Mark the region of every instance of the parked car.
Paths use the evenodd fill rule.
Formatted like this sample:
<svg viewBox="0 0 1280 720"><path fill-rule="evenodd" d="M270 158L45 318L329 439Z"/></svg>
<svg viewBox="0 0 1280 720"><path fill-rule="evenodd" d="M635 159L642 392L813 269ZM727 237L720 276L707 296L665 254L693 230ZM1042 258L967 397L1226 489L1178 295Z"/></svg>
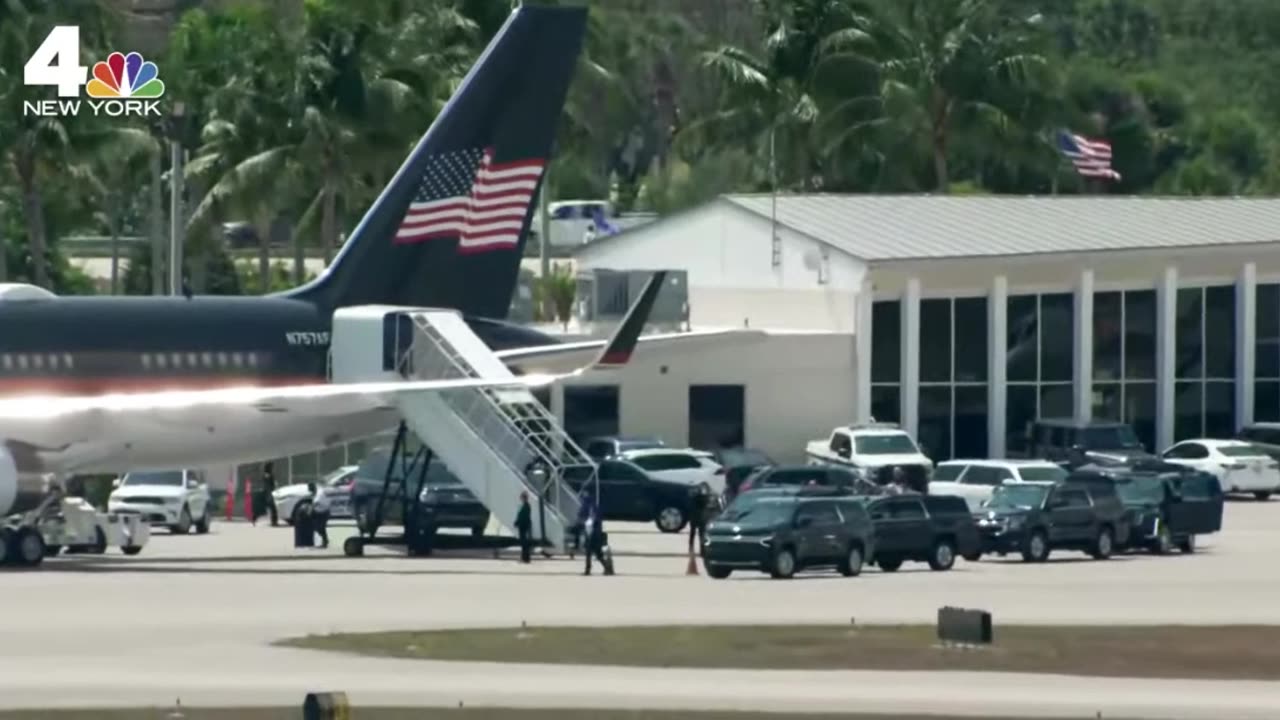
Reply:
<svg viewBox="0 0 1280 720"><path fill-rule="evenodd" d="M1107 421L1093 421L1081 423L1071 419L1041 419L1029 424L1028 457L1048 459L1069 469L1098 461L1124 461L1128 459L1155 457L1141 444L1130 425Z"/></svg>
<svg viewBox="0 0 1280 720"><path fill-rule="evenodd" d="M474 537L482 536L490 520L490 510L442 463L433 460L428 467L423 487L419 497L426 525L435 529L452 528L468 529ZM380 450L369 454L359 466L349 492L351 513L361 531L368 529L371 520L378 511L378 500L383 491L388 465L391 461L390 451ZM403 525L403 498L405 480L401 464L398 460L392 466L391 482L387 489L387 496L381 506L381 524ZM419 480L415 469L408 479L411 488L416 489Z"/></svg>
<svg viewBox="0 0 1280 720"><path fill-rule="evenodd" d="M1225 493L1249 493L1259 500L1267 500L1273 493L1280 492L1280 464L1269 453L1253 443L1238 440L1192 439L1177 443L1162 453L1163 460L1214 475Z"/></svg>
<svg viewBox="0 0 1280 720"><path fill-rule="evenodd" d="M759 469L745 480L738 490L740 495L766 488L793 486L820 486L846 489L850 494L869 495L879 494L884 488L866 479L850 468L831 465L801 465L799 466L775 466Z"/></svg>
<svg viewBox="0 0 1280 720"><path fill-rule="evenodd" d="M354 482L359 465L347 465L335 470L316 483L318 493L322 493L330 503L330 518L351 518L350 499L351 487ZM309 491L306 483L293 483L276 489L272 494L272 500L275 504L278 517L290 525L294 524L300 509L307 504L303 501L309 499Z"/></svg>
<svg viewBox="0 0 1280 720"><path fill-rule="evenodd" d="M631 462L656 479L693 486L706 483L717 495L724 493L725 481L722 466L713 460L711 453L690 448L684 449L658 448L627 449L615 458Z"/></svg>
<svg viewBox="0 0 1280 720"><path fill-rule="evenodd" d="M1280 460L1280 423L1272 422L1257 422L1243 427L1238 435L1238 439L1248 442L1260 448L1274 459Z"/></svg>
<svg viewBox="0 0 1280 720"><path fill-rule="evenodd" d="M146 471L127 472L113 483L114 489L108 497L108 513L143 515L149 524L166 526L172 534L186 535L194 528L198 534L208 533L211 523L212 511L208 486L201 470L178 470Z"/></svg>
<svg viewBox="0 0 1280 720"><path fill-rule="evenodd" d="M880 485L890 484L895 469L901 469L911 489L922 493L926 492L934 464L920 449L910 435L894 424L871 423L834 428L827 439L810 441L806 447L806 455L810 464L827 464L848 467L865 479Z"/></svg>
<svg viewBox="0 0 1280 720"><path fill-rule="evenodd" d="M605 436L589 438L582 443L583 450L596 462L617 456L628 450L665 447L663 440L656 437L638 437Z"/></svg>
<svg viewBox="0 0 1280 720"><path fill-rule="evenodd" d="M897 571L904 561L927 562L932 570L943 571L952 569L957 555L974 562L980 558L982 540L973 516L964 500L957 496L907 494L867 498L867 509L874 525L876 553L872 561L886 572Z"/></svg>
<svg viewBox="0 0 1280 720"><path fill-rule="evenodd" d="M575 492L581 493L587 484L598 481L600 495L598 501L603 517L610 521L654 522L657 528L664 533L677 533L686 526L692 511L694 494L699 488L683 482L672 482L655 477L630 461L613 459L599 462L594 478L590 466L572 466L565 469L564 479Z"/></svg>
<svg viewBox="0 0 1280 720"><path fill-rule="evenodd" d="M1060 466L1047 460L1017 459L1008 460L991 459L987 460L954 460L941 462L937 465L929 484L929 495L954 495L964 498L972 513L978 511L983 503L989 500L994 489L1006 483L1025 482L1059 482L1067 477L1068 472Z"/></svg>
<svg viewBox="0 0 1280 720"><path fill-rule="evenodd" d="M725 483L725 497L731 499L736 496L743 482L758 469L774 466L776 462L767 454L762 451L751 448L723 448L712 452L712 457L714 461L721 465Z"/></svg>
<svg viewBox="0 0 1280 720"><path fill-rule="evenodd" d="M978 520L979 529L983 536L983 552L1001 555L1018 551L1027 562L1044 562L1055 549L1077 550L1091 554L1095 559L1108 559L1115 549L1114 528L1107 525L1095 508L1089 493L1085 488L1053 483L1019 483L998 487L983 509L984 513Z"/></svg>
<svg viewBox="0 0 1280 720"><path fill-rule="evenodd" d="M1085 466L1077 474L1096 474L1113 482L1120 498L1135 518L1127 548L1144 548L1155 554L1166 554L1176 547L1185 553L1195 552L1197 535L1214 533L1220 531L1223 511L1223 494L1216 478L1211 474L1167 463L1160 466L1142 468Z"/></svg>
<svg viewBox="0 0 1280 720"><path fill-rule="evenodd" d="M739 498L750 505L745 510L729 515L728 511L709 525L701 551L705 570L714 579L728 578L735 569L749 569L768 573L775 578L791 578L796 571L821 568L834 568L846 576L855 576L861 573L864 563L875 553L875 535L873 525L862 503L854 497L816 497L798 493L787 493L747 500L745 495Z"/></svg>

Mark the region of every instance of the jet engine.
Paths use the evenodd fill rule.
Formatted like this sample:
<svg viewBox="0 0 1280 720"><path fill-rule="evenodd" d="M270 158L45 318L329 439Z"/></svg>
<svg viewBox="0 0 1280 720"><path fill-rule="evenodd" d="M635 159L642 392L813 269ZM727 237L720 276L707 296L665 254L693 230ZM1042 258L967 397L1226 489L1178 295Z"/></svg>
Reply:
<svg viewBox="0 0 1280 720"><path fill-rule="evenodd" d="M46 478L40 475L23 475L18 472L14 458L6 448L0 445L0 517L12 514L27 512L38 507L48 490Z"/></svg>

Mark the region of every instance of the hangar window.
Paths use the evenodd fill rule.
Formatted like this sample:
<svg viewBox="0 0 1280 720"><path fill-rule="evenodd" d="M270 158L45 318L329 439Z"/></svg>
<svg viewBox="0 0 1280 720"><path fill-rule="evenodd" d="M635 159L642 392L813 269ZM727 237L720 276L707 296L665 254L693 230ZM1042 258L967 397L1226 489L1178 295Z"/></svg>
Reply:
<svg viewBox="0 0 1280 720"><path fill-rule="evenodd" d="M1280 284L1260 284L1256 288L1255 341L1255 361L1254 420L1261 422L1266 421L1273 422L1280 421Z"/></svg>
<svg viewBox="0 0 1280 720"><path fill-rule="evenodd" d="M564 426L567 433L580 444L588 438L617 435L619 431L619 387L615 385L569 385L564 387Z"/></svg>
<svg viewBox="0 0 1280 720"><path fill-rule="evenodd" d="M1145 446L1153 448L1155 441L1155 375L1156 295L1155 290L1131 290L1096 293L1094 297L1093 320L1094 370L1093 401L1093 417L1129 423Z"/></svg>
<svg viewBox="0 0 1280 720"><path fill-rule="evenodd" d="M900 422L901 332L901 303L895 300L874 302L872 310L871 405L872 416L883 422Z"/></svg>
<svg viewBox="0 0 1280 720"><path fill-rule="evenodd" d="M1074 359L1074 293L1049 294L1010 295L1007 300L1006 370L1008 384L1006 408L1006 449L1015 453L1025 452L1028 448L1026 433L1030 423L1039 418L1071 417Z"/></svg>
<svg viewBox="0 0 1280 720"><path fill-rule="evenodd" d="M928 455L936 461L959 457L985 457L987 453L987 297L959 297L930 299L921 301L921 383L918 401L918 439Z"/></svg>
<svg viewBox="0 0 1280 720"><path fill-rule="evenodd" d="M745 442L745 387L740 384L718 384L714 385L693 385L689 387L688 408L689 446L706 450L743 447Z"/></svg>
<svg viewBox="0 0 1280 720"><path fill-rule="evenodd" d="M1203 287L1186 287L1179 289L1176 304L1176 333L1174 425L1174 441L1195 437L1231 437L1235 432L1235 287L1230 285Z"/></svg>

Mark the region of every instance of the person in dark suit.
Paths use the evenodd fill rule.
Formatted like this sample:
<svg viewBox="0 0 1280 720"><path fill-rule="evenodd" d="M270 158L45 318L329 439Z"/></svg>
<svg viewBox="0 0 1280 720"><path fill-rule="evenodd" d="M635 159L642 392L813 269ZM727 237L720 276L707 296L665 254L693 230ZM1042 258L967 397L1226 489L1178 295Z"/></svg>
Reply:
<svg viewBox="0 0 1280 720"><path fill-rule="evenodd" d="M263 493L266 510L270 517L270 522L273 527L278 526L278 513L273 498L273 493L275 489L275 481L272 462L267 462L264 466L262 476L262 487L260 491Z"/></svg>
<svg viewBox="0 0 1280 720"><path fill-rule="evenodd" d="M531 563L532 537L532 525L531 508L527 491L521 491L520 496L520 506L515 523L521 550L520 563Z"/></svg>
<svg viewBox="0 0 1280 720"><path fill-rule="evenodd" d="M587 536L587 543L585 553L585 562L584 575L591 575L592 567L592 557L596 558L604 569L604 575L614 575L614 569L611 559L606 552L607 544L607 535L604 530L603 519L597 505L588 520L586 532Z"/></svg>

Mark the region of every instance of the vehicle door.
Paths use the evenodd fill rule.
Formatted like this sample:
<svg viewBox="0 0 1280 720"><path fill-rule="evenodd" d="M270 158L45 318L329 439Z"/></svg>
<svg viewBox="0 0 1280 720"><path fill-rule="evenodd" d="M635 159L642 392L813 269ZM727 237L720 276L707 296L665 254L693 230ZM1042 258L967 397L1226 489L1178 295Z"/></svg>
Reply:
<svg viewBox="0 0 1280 720"><path fill-rule="evenodd" d="M1221 529L1224 499L1221 485L1215 477L1207 472L1186 473L1177 484L1177 501L1172 504L1170 511L1170 524L1175 531L1193 534L1205 534L1217 532Z"/></svg>
<svg viewBox="0 0 1280 720"><path fill-rule="evenodd" d="M835 562L843 556L844 531L842 519L833 501L817 501L804 503L796 516L810 518L798 529L803 539L803 548L799 549L799 555L806 564ZM799 548L802 539L797 538Z"/></svg>
<svg viewBox="0 0 1280 720"><path fill-rule="evenodd" d="M193 518L200 518L204 516L209 503L209 493L203 471L197 470L191 470L186 473L185 481L186 485L185 494L189 510Z"/></svg>
<svg viewBox="0 0 1280 720"><path fill-rule="evenodd" d="M616 460L605 460L598 465L599 485L601 513L606 520L629 521L645 521L652 520L655 512L651 489L651 481L644 471L628 462Z"/></svg>
<svg viewBox="0 0 1280 720"><path fill-rule="evenodd" d="M1055 543L1065 543L1080 542L1092 539L1094 513L1089 496L1084 489L1058 486L1050 491L1046 504L1050 521L1050 540Z"/></svg>
<svg viewBox="0 0 1280 720"><path fill-rule="evenodd" d="M323 490L325 495L330 501L330 517L345 517L351 513L351 496L355 478L355 471L349 471L332 480Z"/></svg>
<svg viewBox="0 0 1280 720"><path fill-rule="evenodd" d="M928 515L922 500L918 497L901 497L891 501L890 514L893 529L894 541L902 554L919 556L927 552L932 544L933 536Z"/></svg>

